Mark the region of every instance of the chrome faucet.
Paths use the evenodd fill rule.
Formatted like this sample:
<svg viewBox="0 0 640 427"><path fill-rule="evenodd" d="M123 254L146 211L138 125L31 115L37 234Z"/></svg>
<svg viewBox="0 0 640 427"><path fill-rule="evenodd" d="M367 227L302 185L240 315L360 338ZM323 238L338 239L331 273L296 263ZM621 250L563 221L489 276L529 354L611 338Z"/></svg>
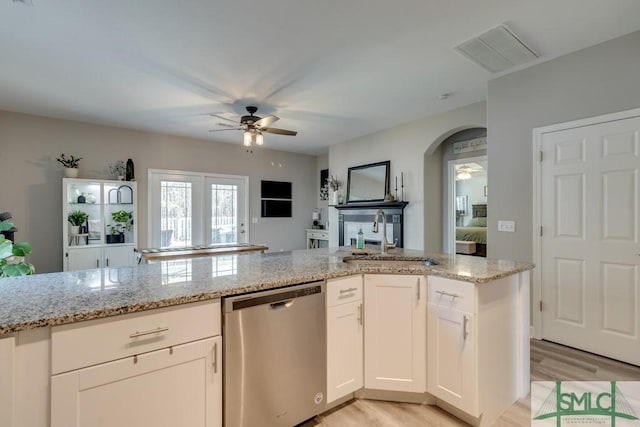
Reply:
<svg viewBox="0 0 640 427"><path fill-rule="evenodd" d="M383 235L381 245L381 254L387 254L389 249L396 248L397 243L397 239L394 239L394 243L389 243L387 240L387 226L386 215L382 209L378 209L374 215L374 219L373 230L374 233L378 233L378 220L380 215L382 215L383 223Z"/></svg>

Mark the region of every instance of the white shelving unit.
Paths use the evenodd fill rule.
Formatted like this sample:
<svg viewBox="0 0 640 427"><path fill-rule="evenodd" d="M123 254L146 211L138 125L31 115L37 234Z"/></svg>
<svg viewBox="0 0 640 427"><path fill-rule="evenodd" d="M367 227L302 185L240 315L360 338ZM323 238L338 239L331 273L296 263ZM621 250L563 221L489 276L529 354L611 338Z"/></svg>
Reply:
<svg viewBox="0 0 640 427"><path fill-rule="evenodd" d="M63 271L78 270L107 267L118 267L135 265L136 261L134 249L137 244L137 187L135 182L107 180L76 179L64 178L62 203L63 215ZM133 222L129 230L113 235L110 231L109 225L116 225L112 218L112 214L118 211L131 212ZM69 213L77 210L84 211L89 217L83 228L77 233L72 232L71 225L67 219Z"/></svg>

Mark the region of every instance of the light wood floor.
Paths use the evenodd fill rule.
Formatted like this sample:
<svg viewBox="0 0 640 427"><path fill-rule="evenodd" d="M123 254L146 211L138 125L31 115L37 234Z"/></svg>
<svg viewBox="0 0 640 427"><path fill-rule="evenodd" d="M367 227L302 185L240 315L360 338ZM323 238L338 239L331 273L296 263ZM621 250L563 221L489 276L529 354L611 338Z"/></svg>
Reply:
<svg viewBox="0 0 640 427"><path fill-rule="evenodd" d="M302 427L318 426L323 427L393 427L466 426L467 424L434 406L356 399L342 405L327 413L303 424ZM618 380L640 380L640 368L588 353L544 341L531 340L531 381L567 380L599 380L603 381ZM506 412L502 415L495 425L499 427L530 427L530 399L526 398L517 402Z"/></svg>

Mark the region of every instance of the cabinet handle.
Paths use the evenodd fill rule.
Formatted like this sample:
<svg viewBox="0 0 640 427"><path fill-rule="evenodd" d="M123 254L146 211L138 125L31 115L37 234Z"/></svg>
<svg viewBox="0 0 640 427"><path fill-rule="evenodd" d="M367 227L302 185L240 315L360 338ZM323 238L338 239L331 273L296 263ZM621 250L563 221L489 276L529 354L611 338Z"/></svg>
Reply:
<svg viewBox="0 0 640 427"><path fill-rule="evenodd" d="M168 331L170 329L167 327L158 327L158 328L151 330L145 331L139 332L141 331L136 331L136 332L129 335L131 339L143 336L160 333Z"/></svg>
<svg viewBox="0 0 640 427"><path fill-rule="evenodd" d="M358 305L358 319L357 319L360 325L363 325L363 305L362 303Z"/></svg>
<svg viewBox="0 0 640 427"><path fill-rule="evenodd" d="M214 343L213 352L213 364L214 374L217 374L218 366L217 360L218 356L217 351L217 343L218 342Z"/></svg>
<svg viewBox="0 0 640 427"><path fill-rule="evenodd" d="M420 280L418 278L416 283L417 287L417 300L420 300L421 296L420 284Z"/></svg>
<svg viewBox="0 0 640 427"><path fill-rule="evenodd" d="M99 268L99 259L97 259L96 262L96 268Z"/></svg>
<svg viewBox="0 0 640 427"><path fill-rule="evenodd" d="M466 315L463 315L463 339L466 340L468 336L469 333L468 332L467 327L469 319L468 318Z"/></svg>
<svg viewBox="0 0 640 427"><path fill-rule="evenodd" d="M347 289L341 289L339 292L341 293L339 294L350 293L357 291L357 288L349 288Z"/></svg>
<svg viewBox="0 0 640 427"><path fill-rule="evenodd" d="M109 267L109 260L107 257L106 262L106 267Z"/></svg>
<svg viewBox="0 0 640 427"><path fill-rule="evenodd" d="M448 296L453 298L457 298L460 296L457 294L450 293L443 291L438 290L434 292L442 296Z"/></svg>

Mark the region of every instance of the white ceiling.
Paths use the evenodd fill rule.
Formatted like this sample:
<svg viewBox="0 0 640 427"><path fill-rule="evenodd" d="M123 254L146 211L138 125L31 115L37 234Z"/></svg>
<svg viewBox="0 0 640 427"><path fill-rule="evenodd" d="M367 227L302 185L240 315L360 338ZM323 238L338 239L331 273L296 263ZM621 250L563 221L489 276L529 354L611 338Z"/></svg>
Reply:
<svg viewBox="0 0 640 427"><path fill-rule="evenodd" d="M247 104L258 105L258 115L276 114L282 119L272 126L300 131L297 137L265 134L266 147L305 153L323 153L329 145L485 99L488 79L496 77L454 51L452 47L503 22L541 56L534 64L640 29L640 0L272 0L267 2L255 0L33 0L33 8L8 0L0 0L0 109L240 144L243 138L239 131L208 133L220 120L208 115L215 112L237 120ZM449 99L439 100L441 93L453 93Z"/></svg>

